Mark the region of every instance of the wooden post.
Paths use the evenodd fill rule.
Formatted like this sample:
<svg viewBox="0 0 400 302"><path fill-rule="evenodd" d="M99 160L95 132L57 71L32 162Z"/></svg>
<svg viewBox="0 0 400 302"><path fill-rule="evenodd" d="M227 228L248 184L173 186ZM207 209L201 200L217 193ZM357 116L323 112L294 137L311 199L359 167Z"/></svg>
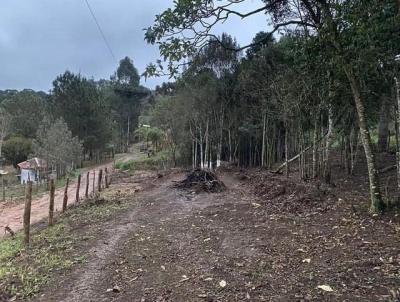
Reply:
<svg viewBox="0 0 400 302"><path fill-rule="evenodd" d="M4 175L0 176L2 177L2 194L3 196L2 197L4 203L6 199L5 196L5 188Z"/></svg>
<svg viewBox="0 0 400 302"><path fill-rule="evenodd" d="M79 202L79 194L80 188L81 178L81 174L79 174L78 177L78 179L76 191L76 202Z"/></svg>
<svg viewBox="0 0 400 302"><path fill-rule="evenodd" d="M87 199L88 197L89 189L90 173L88 170L87 174L86 185L85 198Z"/></svg>
<svg viewBox="0 0 400 302"><path fill-rule="evenodd" d="M23 221L24 235L24 241L25 245L29 245L30 239L30 220L31 212L32 192L32 182L28 180L28 185L27 187L25 204Z"/></svg>
<svg viewBox="0 0 400 302"><path fill-rule="evenodd" d="M54 224L53 217L54 219L54 206L55 190L55 186L53 178L50 182L50 194L49 211L49 219L48 223L50 227L51 226Z"/></svg>
<svg viewBox="0 0 400 302"><path fill-rule="evenodd" d="M68 192L69 178L67 178L66 181L66 186L65 186L63 202L62 210L63 214L67 209L68 196Z"/></svg>
<svg viewBox="0 0 400 302"><path fill-rule="evenodd" d="M102 188L101 190L102 175L102 171L103 173L102 169L100 169L98 179L98 192L101 192Z"/></svg>
<svg viewBox="0 0 400 302"><path fill-rule="evenodd" d="M108 178L108 170L106 166L105 169L105 188L108 188L109 187Z"/></svg>
<svg viewBox="0 0 400 302"><path fill-rule="evenodd" d="M92 192L94 196L95 192L95 180L96 174L94 169L93 174L93 192Z"/></svg>

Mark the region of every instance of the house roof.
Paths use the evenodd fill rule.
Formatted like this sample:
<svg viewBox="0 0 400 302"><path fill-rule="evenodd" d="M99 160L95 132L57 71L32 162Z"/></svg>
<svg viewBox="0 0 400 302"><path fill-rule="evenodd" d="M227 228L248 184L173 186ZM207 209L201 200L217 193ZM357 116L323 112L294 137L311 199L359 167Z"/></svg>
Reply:
<svg viewBox="0 0 400 302"><path fill-rule="evenodd" d="M33 158L28 160L20 163L16 165L21 169L38 169L47 167L47 164L45 160L35 157Z"/></svg>

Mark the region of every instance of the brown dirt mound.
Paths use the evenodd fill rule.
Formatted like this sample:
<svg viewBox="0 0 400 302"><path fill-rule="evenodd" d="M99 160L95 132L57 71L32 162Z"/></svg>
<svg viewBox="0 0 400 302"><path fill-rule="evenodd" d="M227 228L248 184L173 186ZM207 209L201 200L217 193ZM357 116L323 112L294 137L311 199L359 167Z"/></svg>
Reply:
<svg viewBox="0 0 400 302"><path fill-rule="evenodd" d="M267 173L259 173L256 175L252 175L250 184L252 192L266 202L274 212L283 212L296 214L305 213L312 211L325 211L329 209L336 200L333 195L330 189L320 183L312 182L308 183L304 182L300 182L297 180L287 179L283 176L279 175L274 175Z"/></svg>
<svg viewBox="0 0 400 302"><path fill-rule="evenodd" d="M222 181L218 179L217 175L212 172L207 170L195 169L188 174L185 179L174 184L174 188L194 190L196 193L203 192L215 193L224 191L226 189L225 185Z"/></svg>

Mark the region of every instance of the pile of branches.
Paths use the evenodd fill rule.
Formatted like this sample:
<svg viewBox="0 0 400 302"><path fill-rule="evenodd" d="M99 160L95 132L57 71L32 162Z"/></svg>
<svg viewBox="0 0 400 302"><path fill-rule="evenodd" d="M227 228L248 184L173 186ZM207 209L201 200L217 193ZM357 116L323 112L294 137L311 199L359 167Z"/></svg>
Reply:
<svg viewBox="0 0 400 302"><path fill-rule="evenodd" d="M197 192L204 192L215 193L224 191L226 188L223 182L218 179L217 175L212 172L207 170L195 169L188 174L184 180L177 182L174 186L175 188L193 190Z"/></svg>

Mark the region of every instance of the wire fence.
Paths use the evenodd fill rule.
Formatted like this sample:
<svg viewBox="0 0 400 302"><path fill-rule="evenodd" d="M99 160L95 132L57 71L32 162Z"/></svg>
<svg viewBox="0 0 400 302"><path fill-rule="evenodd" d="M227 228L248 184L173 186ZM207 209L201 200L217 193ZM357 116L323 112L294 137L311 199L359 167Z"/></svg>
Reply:
<svg viewBox="0 0 400 302"><path fill-rule="evenodd" d="M58 197L63 193L61 205L63 213L67 211L69 204L81 202L94 197L102 191L110 186L114 170L107 167L103 169L87 171L77 175L77 181L71 183L69 177L68 177L57 187L65 189L57 191ZM34 183L30 180L25 184L18 186L13 186L15 190L21 190L24 194L23 198L25 202L23 214L24 243L29 246L30 238L31 212L32 210L32 201L36 191L38 193L43 190L49 194L47 198L49 207L48 218L48 225L50 226L54 224L54 220L56 193L56 180L52 179L44 183ZM14 236L14 232L9 227L4 230ZM60 199L56 202L60 203Z"/></svg>

